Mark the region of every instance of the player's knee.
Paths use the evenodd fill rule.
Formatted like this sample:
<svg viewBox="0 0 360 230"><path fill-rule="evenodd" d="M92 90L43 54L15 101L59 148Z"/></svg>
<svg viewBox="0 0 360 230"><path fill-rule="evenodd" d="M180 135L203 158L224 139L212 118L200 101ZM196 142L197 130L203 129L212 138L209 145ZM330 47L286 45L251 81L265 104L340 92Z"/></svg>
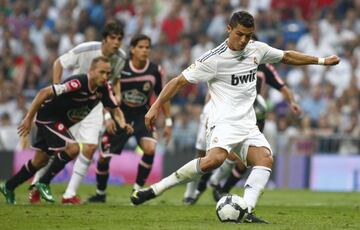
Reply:
<svg viewBox="0 0 360 230"><path fill-rule="evenodd" d="M144 154L149 155L154 155L155 153L155 147L149 146L145 148L143 148L143 150Z"/></svg>
<svg viewBox="0 0 360 230"><path fill-rule="evenodd" d="M93 144L83 144L83 147L82 154L89 159L92 159L93 156L98 147L97 145Z"/></svg>
<svg viewBox="0 0 360 230"><path fill-rule="evenodd" d="M156 146L156 142L151 141L142 139L140 145L140 146L145 154L149 155L153 155L155 154Z"/></svg>
<svg viewBox="0 0 360 230"><path fill-rule="evenodd" d="M263 155L259 160L254 166L262 166L267 167L271 169L273 165L273 158L271 154L270 155L270 151L268 151L268 154L263 154Z"/></svg>
<svg viewBox="0 0 360 230"><path fill-rule="evenodd" d="M273 162L273 158L269 149L265 147L250 147L248 153L247 157L248 165L255 166L263 166L268 168L272 168Z"/></svg>
<svg viewBox="0 0 360 230"><path fill-rule="evenodd" d="M39 169L45 166L46 165L47 165L49 158L45 158L45 157L43 158L38 158L32 159L32 161L31 162L34 167L34 168Z"/></svg>
<svg viewBox="0 0 360 230"><path fill-rule="evenodd" d="M213 155L208 155L205 157L201 159L200 164L201 169L203 172L207 172L215 169L221 166L226 158L227 157L221 154L211 154Z"/></svg>
<svg viewBox="0 0 360 230"><path fill-rule="evenodd" d="M74 159L78 154L80 150L80 147L78 143L70 143L66 146L65 150L66 154L71 158Z"/></svg>

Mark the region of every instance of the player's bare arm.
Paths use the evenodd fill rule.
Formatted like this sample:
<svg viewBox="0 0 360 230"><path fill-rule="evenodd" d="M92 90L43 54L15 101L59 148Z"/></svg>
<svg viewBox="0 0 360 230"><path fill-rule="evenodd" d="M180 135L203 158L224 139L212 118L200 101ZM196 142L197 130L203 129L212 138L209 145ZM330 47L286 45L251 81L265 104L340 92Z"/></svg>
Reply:
<svg viewBox="0 0 360 230"><path fill-rule="evenodd" d="M117 102L120 106L121 102L121 87L120 80L119 78L115 78L113 81L113 92L115 93L115 97L117 101Z"/></svg>
<svg viewBox="0 0 360 230"><path fill-rule="evenodd" d="M115 134L116 130L116 126L115 122L112 118L110 112L106 109L104 107L104 115L105 127L108 133L109 132L111 134ZM112 92L114 93L117 104L120 105L121 101L121 87L120 80L119 78L115 78L113 81L112 88L113 89ZM125 125L125 118L122 123L121 121L121 124ZM121 116L124 118L124 115ZM119 125L121 128L120 124L119 122Z"/></svg>
<svg viewBox="0 0 360 230"><path fill-rule="evenodd" d="M146 128L150 130L157 116L159 107L170 100L179 90L189 83L182 74L168 82L163 89L155 102L151 107L145 116L145 122Z"/></svg>
<svg viewBox="0 0 360 230"><path fill-rule="evenodd" d="M163 134L164 139L166 144L168 143L171 137L172 133L172 127L171 110L171 105L170 101L168 101L164 103L162 107L163 113L165 117L165 124Z"/></svg>
<svg viewBox="0 0 360 230"><path fill-rule="evenodd" d="M54 63L53 66L53 84L59 84L61 81L61 77L63 72L63 68L59 58L57 58Z"/></svg>
<svg viewBox="0 0 360 230"><path fill-rule="evenodd" d="M289 51L284 51L284 55L281 61L281 62L285 64L298 65L307 65L312 64L325 65L329 65L329 66L338 64L340 62L340 58L338 56L334 55L329 56L324 58L321 58L309 55L304 54L296 51L288 50Z"/></svg>
<svg viewBox="0 0 360 230"><path fill-rule="evenodd" d="M38 92L31 105L28 112L27 113L22 121L18 127L18 134L21 136L26 136L30 131L32 122L36 113L40 107L43 102L49 98L54 96L55 94L52 88L52 86L48 86L48 87L42 89Z"/></svg>
<svg viewBox="0 0 360 230"><path fill-rule="evenodd" d="M292 112L296 115L300 115L301 111L301 109L299 105L296 102L293 95L292 91L286 86L285 86L281 88L281 92L283 96L288 103Z"/></svg>

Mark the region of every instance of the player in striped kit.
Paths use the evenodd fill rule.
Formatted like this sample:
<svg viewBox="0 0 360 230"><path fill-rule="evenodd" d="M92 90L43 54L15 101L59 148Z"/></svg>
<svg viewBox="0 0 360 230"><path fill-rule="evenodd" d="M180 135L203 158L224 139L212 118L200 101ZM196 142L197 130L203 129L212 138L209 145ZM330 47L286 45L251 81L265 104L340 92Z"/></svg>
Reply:
<svg viewBox="0 0 360 230"><path fill-rule="evenodd" d="M144 117L150 106L150 99L154 93L158 96L162 89L164 80L161 66L153 63L149 59L151 48L151 39L145 35L140 34L135 36L131 39L130 46L130 59L126 61L125 67L122 72L121 83L121 91L122 97L120 107L124 114L127 123L133 124L134 129L134 133L128 134L120 129L114 134L107 132L102 136L101 148L102 152L97 164L97 172L96 176L97 182L97 189L95 195L89 197L88 202L106 202L106 189L109 176L109 166L111 158L114 154L120 154L127 141L131 136L135 136L138 144L144 153L138 165L138 170L133 190L139 190L145 183L151 171L154 158L157 140L154 135L155 129L147 130L144 121ZM170 103L166 103L162 108L166 119L164 131L164 137L167 141L170 138L172 122L170 115Z"/></svg>

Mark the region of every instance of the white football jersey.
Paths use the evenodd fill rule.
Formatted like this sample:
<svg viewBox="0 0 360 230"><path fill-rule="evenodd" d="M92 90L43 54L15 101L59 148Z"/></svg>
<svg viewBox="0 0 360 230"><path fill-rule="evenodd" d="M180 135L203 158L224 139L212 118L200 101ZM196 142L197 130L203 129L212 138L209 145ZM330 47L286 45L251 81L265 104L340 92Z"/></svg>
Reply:
<svg viewBox="0 0 360 230"><path fill-rule="evenodd" d="M225 42L201 56L197 61L182 72L185 78L191 83L197 83L201 81L207 81L211 98L211 110L209 114L208 127L211 127L217 124L228 124L246 130L252 130L256 125L256 118L253 106L254 101L256 97L256 72L259 64L280 62L283 57L283 51L271 47L264 43L251 40L243 51L234 51L228 48L226 39Z"/></svg>
<svg viewBox="0 0 360 230"><path fill-rule="evenodd" d="M101 42L96 41L87 42L80 44L61 56L60 57L60 61L64 69L72 69L72 74L86 73L89 71L92 60L97 57L102 56ZM112 70L111 69L110 82L115 78L121 78L121 71L125 64L125 60L126 56L125 52L120 48L117 53L112 55L110 59Z"/></svg>

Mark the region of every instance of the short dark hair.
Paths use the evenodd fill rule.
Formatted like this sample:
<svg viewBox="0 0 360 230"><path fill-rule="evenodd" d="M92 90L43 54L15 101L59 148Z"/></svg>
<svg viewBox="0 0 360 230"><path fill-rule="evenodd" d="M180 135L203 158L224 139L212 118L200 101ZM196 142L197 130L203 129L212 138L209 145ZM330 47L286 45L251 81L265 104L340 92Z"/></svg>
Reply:
<svg viewBox="0 0 360 230"><path fill-rule="evenodd" d="M130 42L130 46L133 47L135 47L138 43L139 41L144 40L148 40L150 44L151 47L151 38L149 36L142 34L136 34L138 35L134 35L131 40Z"/></svg>
<svg viewBox="0 0 360 230"><path fill-rule="evenodd" d="M103 56L99 56L95 58L94 58L91 63L90 69L91 69L95 68L96 64L101 61L103 62L110 63L110 59L107 57Z"/></svg>
<svg viewBox="0 0 360 230"><path fill-rule="evenodd" d="M253 27L254 27L254 20L253 16L249 13L245 11L239 11L232 14L229 24L232 28L234 28L239 24L243 26L248 28Z"/></svg>
<svg viewBox="0 0 360 230"><path fill-rule="evenodd" d="M124 32L123 28L120 24L115 21L110 21L112 22L107 23L104 28L102 35L103 39L104 39L108 36L113 34L120 35L122 37L124 36Z"/></svg>

